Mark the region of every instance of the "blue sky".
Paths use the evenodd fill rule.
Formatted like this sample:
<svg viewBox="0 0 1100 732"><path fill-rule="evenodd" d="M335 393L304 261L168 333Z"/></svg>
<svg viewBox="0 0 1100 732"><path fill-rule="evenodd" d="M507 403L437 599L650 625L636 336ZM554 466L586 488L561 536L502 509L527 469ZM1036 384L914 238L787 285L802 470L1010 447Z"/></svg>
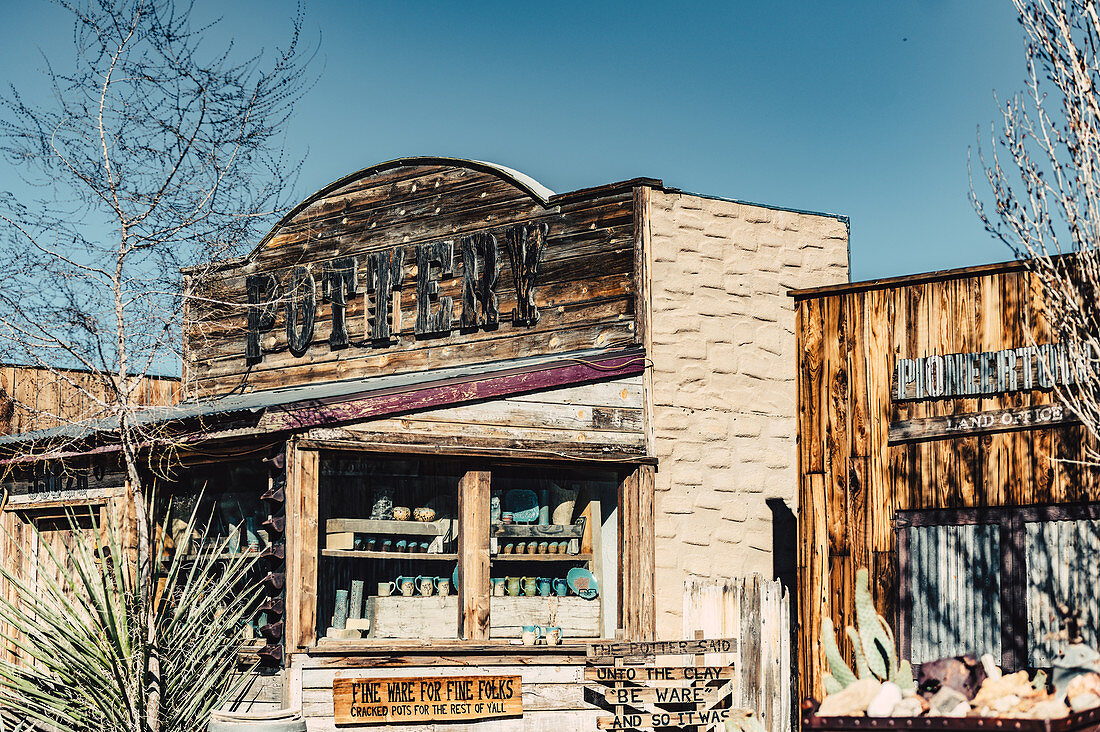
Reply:
<svg viewBox="0 0 1100 732"><path fill-rule="evenodd" d="M865 2L571 2L391 3L314 1L305 5L307 33L320 43L321 77L297 110L287 142L291 152L305 157L297 198L365 165L405 155L445 155L493 161L519 169L558 192L639 176L651 176L684 190L788 207L849 215L853 280L1005 260L1011 254L981 229L968 201L967 151L998 114L993 91L1007 97L1023 80L1023 45L1009 0L880 0ZM40 83L40 49L66 60L72 33L64 13L43 1L8 2L0 38L0 64L6 80L26 89ZM234 36L242 50L273 46L285 40L296 5L293 0L195 0L197 18L223 17L218 36ZM0 191L14 187L13 173L0 164Z"/></svg>

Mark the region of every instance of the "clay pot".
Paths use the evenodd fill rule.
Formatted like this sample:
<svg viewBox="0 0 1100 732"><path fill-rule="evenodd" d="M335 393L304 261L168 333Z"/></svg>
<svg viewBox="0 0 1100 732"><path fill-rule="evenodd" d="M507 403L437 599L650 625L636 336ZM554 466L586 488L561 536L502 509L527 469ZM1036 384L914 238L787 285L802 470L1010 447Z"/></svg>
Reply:
<svg viewBox="0 0 1100 732"><path fill-rule="evenodd" d="M436 516L436 512L434 509L426 507L417 507L412 514L414 520L421 522L430 522L435 520Z"/></svg>
<svg viewBox="0 0 1100 732"><path fill-rule="evenodd" d="M394 507L392 510L392 516L394 520L401 521L406 521L410 519L411 513L410 509L407 507Z"/></svg>

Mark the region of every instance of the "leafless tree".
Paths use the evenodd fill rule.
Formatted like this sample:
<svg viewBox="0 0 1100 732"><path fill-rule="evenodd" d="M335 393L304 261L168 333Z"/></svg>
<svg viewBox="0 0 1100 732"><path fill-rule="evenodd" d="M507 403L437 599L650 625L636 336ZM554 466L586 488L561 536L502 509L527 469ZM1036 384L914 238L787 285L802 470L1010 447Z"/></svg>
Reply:
<svg viewBox="0 0 1100 732"><path fill-rule="evenodd" d="M1088 462L1100 462L1100 455L1095 446L1100 435L1100 209L1100 13L1095 0L1013 0L1026 41L1026 88L1002 103L1000 123L993 128L993 152L980 155L981 168L989 186L988 195L975 192L972 175L971 200L984 226L1023 259L1041 286L1044 316L1053 337L1064 343L1069 353L1065 372L1055 385L1058 396L1081 421L1092 438L1086 448Z"/></svg>
<svg viewBox="0 0 1100 732"><path fill-rule="evenodd" d="M0 194L0 359L47 367L89 406L80 417L102 419L121 446L121 459L133 491L139 581L146 601L152 596L147 474L138 464L144 447L157 439L139 388L144 375L178 369L188 304L205 293L219 261L237 256L258 240L258 232L285 203L289 180L298 167L286 159L281 143L293 105L309 86L304 74L313 56L302 40L302 14L293 19L286 47L241 57L231 42L216 50L208 45L221 26L192 23L192 5L163 0L53 0L74 17L74 57L68 62L43 58L47 94L13 89L0 101L0 150L35 196ZM159 671L154 653L149 670L148 729L158 729ZM76 380L66 366L106 375L100 380ZM75 431L60 431L55 440L74 439Z"/></svg>

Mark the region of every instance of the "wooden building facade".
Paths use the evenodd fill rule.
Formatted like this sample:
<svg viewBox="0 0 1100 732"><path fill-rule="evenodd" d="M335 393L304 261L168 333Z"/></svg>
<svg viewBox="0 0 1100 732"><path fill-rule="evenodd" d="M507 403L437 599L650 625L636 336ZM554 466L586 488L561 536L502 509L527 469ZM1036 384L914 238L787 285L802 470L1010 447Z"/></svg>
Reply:
<svg viewBox="0 0 1100 732"><path fill-rule="evenodd" d="M454 730L535 730L593 728L599 710L583 692L584 644L600 639L679 638L687 577L732 577L772 562L767 486L794 485L794 310L785 290L843 282L847 277L847 221L839 217L695 196L643 178L557 195L515 171L475 161L412 157L367 168L323 188L289 212L249 256L225 264L190 313L184 344L183 401L170 418L202 440L180 450L181 475L165 489L184 511L200 486L227 531L241 531L240 544L263 550L267 601L250 629L252 653L268 668L251 699L259 705L302 707L312 729L355 728L337 687L374 678L519 677L523 716L486 714L455 723ZM393 717L391 729L417 729L416 720Z"/></svg>
<svg viewBox="0 0 1100 732"><path fill-rule="evenodd" d="M869 568L877 609L894 626L903 655L916 664L968 652L990 653L1008 669L1048 666L1066 622L1059 605L1076 612L1088 641L1095 644L1100 614L1094 589L1100 577L1100 534L1097 471L1081 464L1085 432L1053 397L1052 385L1072 381L1072 344L1054 343L1043 314L1039 286L1020 262L792 292L797 312L798 358L800 664L803 694L822 698L821 678L825 665L820 635L822 618L831 617L837 629L854 624L853 587L856 570Z"/></svg>

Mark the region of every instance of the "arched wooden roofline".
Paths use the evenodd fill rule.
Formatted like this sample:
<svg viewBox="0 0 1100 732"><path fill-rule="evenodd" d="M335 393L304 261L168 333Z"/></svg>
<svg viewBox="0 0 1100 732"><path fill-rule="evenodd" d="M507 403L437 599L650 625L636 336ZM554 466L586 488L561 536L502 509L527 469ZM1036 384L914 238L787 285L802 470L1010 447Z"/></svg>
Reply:
<svg viewBox="0 0 1100 732"><path fill-rule="evenodd" d="M424 166L443 166L469 169L493 175L525 192L546 207L554 192L527 175L501 165L479 161L457 158L425 156L416 156L395 159L370 166L347 175L331 183L312 194L299 203L280 219L246 258L250 260L264 247L279 230L312 203L353 182L387 170L403 167Z"/></svg>

